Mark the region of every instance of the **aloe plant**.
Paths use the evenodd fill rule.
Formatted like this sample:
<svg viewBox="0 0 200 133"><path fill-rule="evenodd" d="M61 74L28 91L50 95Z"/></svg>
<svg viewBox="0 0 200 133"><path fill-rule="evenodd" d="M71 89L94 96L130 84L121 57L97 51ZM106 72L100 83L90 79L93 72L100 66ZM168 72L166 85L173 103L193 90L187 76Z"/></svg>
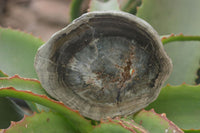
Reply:
<svg viewBox="0 0 200 133"><path fill-rule="evenodd" d="M123 2L119 3L115 0L109 0L104 3L97 0L90 1L90 11L99 10L121 10L135 14L150 23L158 32L161 36L161 39L168 54L172 59L174 66L172 74L162 89L158 98L147 107L132 116L117 118L109 118L106 120L96 121L84 118L75 110L70 109L61 102L54 99L44 90L37 78L33 65L35 55L37 50L44 42L40 39L26 33L8 28L0 28L0 109L0 132L9 132L13 133L20 132L26 133L33 132L57 132L62 133L66 132L73 133L118 133L163 133L200 132L200 117L199 113L200 109L200 90L199 81L200 77L199 73L200 49L200 31L199 24L200 16L196 13L199 9L197 5L200 5L200 0L194 0L190 2L187 0L142 0L128 0L127 3ZM73 0L71 4L71 20L75 19L81 14L80 9L83 0ZM26 101L34 113L30 115L26 113L23 109L13 102L9 97L22 99Z"/></svg>

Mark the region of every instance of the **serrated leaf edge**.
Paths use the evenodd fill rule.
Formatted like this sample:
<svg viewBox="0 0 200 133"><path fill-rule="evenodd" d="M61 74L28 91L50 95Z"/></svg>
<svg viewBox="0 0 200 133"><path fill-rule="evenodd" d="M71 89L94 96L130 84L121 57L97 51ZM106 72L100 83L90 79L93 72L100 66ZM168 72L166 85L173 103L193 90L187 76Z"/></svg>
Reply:
<svg viewBox="0 0 200 133"><path fill-rule="evenodd" d="M188 35L183 35L183 33L177 34L176 35L172 33L173 34L161 36L161 40L164 45L171 42L178 41L200 41L200 36Z"/></svg>
<svg viewBox="0 0 200 133"><path fill-rule="evenodd" d="M200 87L200 84L196 85L191 85L184 82L182 84L178 85L172 85L168 83L167 85L162 88L169 87L179 87L183 86L192 87Z"/></svg>
<svg viewBox="0 0 200 133"><path fill-rule="evenodd" d="M34 96L40 97L48 100L54 103L61 105L63 107L76 113L82 117L78 111L76 110L74 110L65 105L64 104L64 103L60 101L56 101L50 98L45 95L36 94L31 91L27 90L26 91L24 90L18 90L13 87L6 87L4 88L0 88L0 92L2 90L12 90L16 92L21 92L33 95Z"/></svg>
<svg viewBox="0 0 200 133"><path fill-rule="evenodd" d="M9 77L0 77L0 80L7 80L14 79L18 79L26 81L31 81L36 82L40 84L41 84L39 80L35 79L28 78L20 77L20 76L16 74L16 75Z"/></svg>
<svg viewBox="0 0 200 133"><path fill-rule="evenodd" d="M27 117L28 118L33 117L37 114L47 113L51 112L54 113L51 111L48 112L42 111L39 113L34 112L32 115L27 115L25 114L23 118L19 121L15 122L16 121L11 121L11 122L10 126L6 129L4 129L3 128L2 133L7 133L5 132L14 126L21 123L25 121ZM25 124L25 128L29 127L28 126L28 124ZM1 133L1 132L0 131L0 133Z"/></svg>
<svg viewBox="0 0 200 133"><path fill-rule="evenodd" d="M161 113L161 114L156 113L154 109L152 109L148 111L143 109L142 111L147 112L151 112L155 115L161 117L159 118L163 119L168 122L170 127L174 127L174 129L175 129L181 133L184 133L182 130L171 121L168 119L165 113Z"/></svg>
<svg viewBox="0 0 200 133"><path fill-rule="evenodd" d="M21 123L28 117L34 117L36 113L35 111L31 116L29 116L25 114L23 118L19 121L15 122L16 121L11 121L11 124L10 125L7 129L3 129L3 133L7 133L5 132L14 126ZM25 128L27 128L27 125L25 125ZM41 113L44 111L40 112Z"/></svg>
<svg viewBox="0 0 200 133"><path fill-rule="evenodd" d="M139 127L135 126L132 124L122 120L120 120L120 117L117 117L113 119L108 117L106 120L101 120L101 122L99 126L101 126L101 124L112 124L110 123L114 124L119 125L124 128L132 132L133 133L137 133L133 128L137 129L138 130L142 132L140 133L149 133ZM130 126L132 127L130 127L126 126L125 124L128 124ZM120 121L118 122L114 121L116 120ZM135 121L133 120L132 120L133 122Z"/></svg>

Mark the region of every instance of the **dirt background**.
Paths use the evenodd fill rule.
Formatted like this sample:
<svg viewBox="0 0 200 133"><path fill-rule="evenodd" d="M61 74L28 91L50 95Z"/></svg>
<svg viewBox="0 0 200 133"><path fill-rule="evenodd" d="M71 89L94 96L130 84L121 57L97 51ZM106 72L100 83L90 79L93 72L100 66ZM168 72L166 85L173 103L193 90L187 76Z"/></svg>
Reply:
<svg viewBox="0 0 200 133"><path fill-rule="evenodd" d="M31 33L35 36L39 37L46 41L49 39L52 34L66 26L70 21L70 17L69 12L70 8L71 0L0 0L0 26L3 27L10 27L14 29L18 29L26 32ZM89 0L85 0L82 6L82 12L86 12L88 7L87 5L88 5Z"/></svg>
<svg viewBox="0 0 200 133"><path fill-rule="evenodd" d="M43 41L47 41L51 36L52 34L68 25L70 22L70 5L72 1L73 0L0 0L0 26L3 27L10 27L14 29L18 29L25 32L32 33L34 36L42 38ZM89 7L90 0L84 0L81 7L81 14L86 12ZM127 4L128 0L118 0L119 3L122 8L126 2ZM136 4L141 0L138 0L132 4ZM105 1L103 0L98 0L101 1Z"/></svg>

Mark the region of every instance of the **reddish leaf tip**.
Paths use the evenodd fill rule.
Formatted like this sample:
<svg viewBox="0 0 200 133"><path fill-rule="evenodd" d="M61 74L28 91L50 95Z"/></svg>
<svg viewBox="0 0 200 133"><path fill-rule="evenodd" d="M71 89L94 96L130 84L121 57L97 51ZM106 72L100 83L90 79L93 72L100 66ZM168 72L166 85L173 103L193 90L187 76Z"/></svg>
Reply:
<svg viewBox="0 0 200 133"><path fill-rule="evenodd" d="M183 33L180 33L179 36L184 36Z"/></svg>
<svg viewBox="0 0 200 133"><path fill-rule="evenodd" d="M166 117L166 113L163 113L162 112L161 117Z"/></svg>
<svg viewBox="0 0 200 133"><path fill-rule="evenodd" d="M149 111L155 113L156 113L154 109L153 108ZM143 109L143 111L149 112L147 111Z"/></svg>
<svg viewBox="0 0 200 133"><path fill-rule="evenodd" d="M10 77L10 79L15 78L20 78L20 76L16 74L14 76Z"/></svg>
<svg viewBox="0 0 200 133"><path fill-rule="evenodd" d="M165 86L169 86L167 87L171 86L169 83Z"/></svg>
<svg viewBox="0 0 200 133"><path fill-rule="evenodd" d="M183 82L182 85L186 85L186 82Z"/></svg>
<svg viewBox="0 0 200 133"><path fill-rule="evenodd" d="M164 36L164 37L161 38L162 42L165 38L166 39L168 38Z"/></svg>
<svg viewBox="0 0 200 133"><path fill-rule="evenodd" d="M170 37L175 36L174 33L171 33Z"/></svg>

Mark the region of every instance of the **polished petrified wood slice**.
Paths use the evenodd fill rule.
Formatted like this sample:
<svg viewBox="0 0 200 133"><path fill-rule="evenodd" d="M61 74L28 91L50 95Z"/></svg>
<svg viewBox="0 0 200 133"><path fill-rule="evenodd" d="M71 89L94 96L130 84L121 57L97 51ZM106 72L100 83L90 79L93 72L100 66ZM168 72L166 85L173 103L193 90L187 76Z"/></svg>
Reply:
<svg viewBox="0 0 200 133"><path fill-rule="evenodd" d="M163 83L171 72L172 64L165 52L159 37L155 30L145 21L130 14L122 12L115 12L108 11L104 12L92 12L83 15L74 21L65 28L53 35L49 41L39 48L38 52L35 59L35 68L42 85L48 93L71 108L79 111L83 116L98 120L108 117L122 116L131 114L145 107L154 100L155 100L159 93Z"/></svg>

